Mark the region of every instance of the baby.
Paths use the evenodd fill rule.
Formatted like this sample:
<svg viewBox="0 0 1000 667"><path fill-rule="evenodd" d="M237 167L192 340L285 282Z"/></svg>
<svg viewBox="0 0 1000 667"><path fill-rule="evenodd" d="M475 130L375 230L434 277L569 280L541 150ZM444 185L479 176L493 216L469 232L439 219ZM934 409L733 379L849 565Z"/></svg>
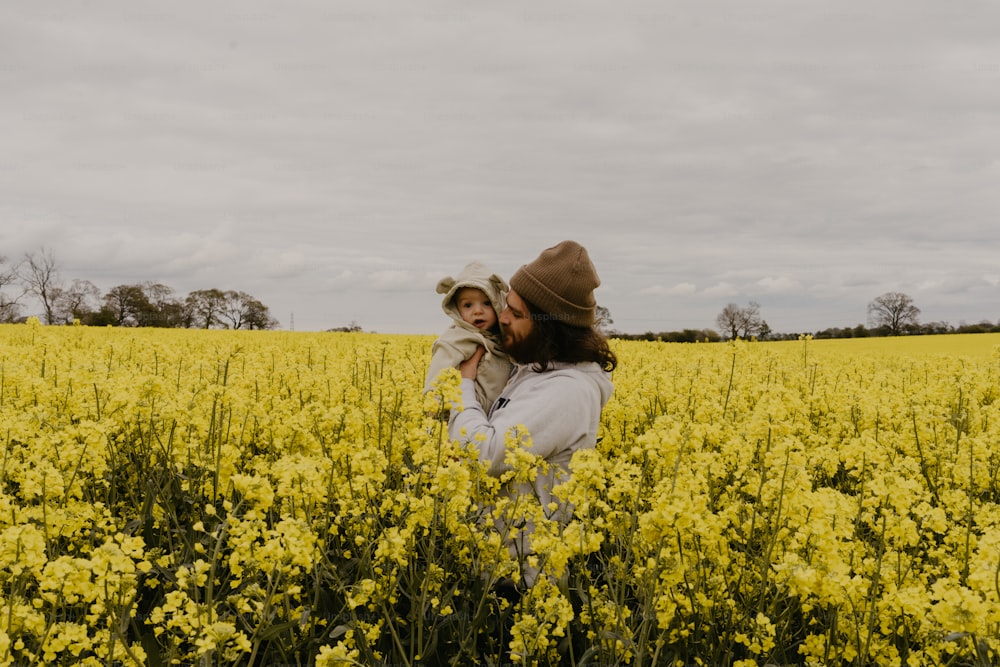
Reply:
<svg viewBox="0 0 1000 667"><path fill-rule="evenodd" d="M432 356L425 383L425 393L430 390L433 382L444 368L454 367L471 356L480 345L487 351L479 363L476 379L476 397L484 410L488 411L505 386L512 367L507 355L500 349L499 313L506 307L505 300L509 287L505 281L477 261L466 266L457 278L447 277L439 281L436 288L437 293L444 295L442 310L454 321L432 345Z"/></svg>

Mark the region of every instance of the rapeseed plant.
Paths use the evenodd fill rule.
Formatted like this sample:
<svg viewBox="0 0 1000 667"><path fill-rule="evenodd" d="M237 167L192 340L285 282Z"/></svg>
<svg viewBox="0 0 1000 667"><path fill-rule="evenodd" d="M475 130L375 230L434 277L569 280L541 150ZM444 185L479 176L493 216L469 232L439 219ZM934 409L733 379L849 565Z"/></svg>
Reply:
<svg viewBox="0 0 1000 667"><path fill-rule="evenodd" d="M1000 347L995 336L680 345L616 341L615 393L603 413L597 448L574 456L571 476L559 480L532 452L530 432L509 432L505 460L490 471L473 449L449 441L442 417L459 400L457 372L443 374L429 396L422 392L431 339L405 336L45 327L36 322L0 326L0 665L263 665L267 664L364 665L676 665L988 665L997 663L1000 638ZM532 490L540 479L554 485L554 498L544 505Z"/></svg>

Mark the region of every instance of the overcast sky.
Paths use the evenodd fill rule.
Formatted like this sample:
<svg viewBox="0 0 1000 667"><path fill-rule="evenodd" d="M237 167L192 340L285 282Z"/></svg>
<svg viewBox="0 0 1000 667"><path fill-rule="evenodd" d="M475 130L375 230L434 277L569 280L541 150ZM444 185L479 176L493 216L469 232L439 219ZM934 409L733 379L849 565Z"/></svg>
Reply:
<svg viewBox="0 0 1000 667"><path fill-rule="evenodd" d="M0 11L0 254L13 261L44 247L53 251L63 280L88 279L105 292L115 285L157 281L183 295L204 288L245 290L267 304L284 329L320 330L352 323L380 332L436 333L447 325L434 284L476 259L506 277L545 248L570 237L586 245L602 279L597 301L609 308L618 330L635 333L712 327L725 304L755 301L774 332L802 332L866 322L866 304L888 290L911 294L924 322L1000 320L1000 4L990 2L890 1L538 2L261 0L144 2L3 0Z"/></svg>

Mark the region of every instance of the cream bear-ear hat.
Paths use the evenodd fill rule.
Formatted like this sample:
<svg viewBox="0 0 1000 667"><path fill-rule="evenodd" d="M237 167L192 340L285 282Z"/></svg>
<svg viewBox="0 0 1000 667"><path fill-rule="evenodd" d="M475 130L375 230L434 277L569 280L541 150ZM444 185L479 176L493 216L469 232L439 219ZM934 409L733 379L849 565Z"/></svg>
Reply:
<svg viewBox="0 0 1000 667"><path fill-rule="evenodd" d="M462 272L456 277L447 276L438 281L436 288L436 292L443 295L442 308L448 315L454 315L452 300L459 289L466 287L473 287L482 290L490 300L498 315L506 308L506 295L509 290L509 286L505 280L481 263L475 261L466 265Z"/></svg>

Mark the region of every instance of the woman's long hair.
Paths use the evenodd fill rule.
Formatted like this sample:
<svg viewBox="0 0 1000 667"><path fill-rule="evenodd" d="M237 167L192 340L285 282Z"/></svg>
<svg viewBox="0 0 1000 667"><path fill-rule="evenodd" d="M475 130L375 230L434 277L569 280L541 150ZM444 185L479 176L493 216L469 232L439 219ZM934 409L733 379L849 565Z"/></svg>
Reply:
<svg viewBox="0 0 1000 667"><path fill-rule="evenodd" d="M538 372L546 371L552 362L580 363L585 362L597 362L604 371L613 371L617 365L617 357L609 346L608 339L593 327L581 327L569 325L558 316L546 313L525 299L525 304L535 329L529 340L534 343L530 361Z"/></svg>

